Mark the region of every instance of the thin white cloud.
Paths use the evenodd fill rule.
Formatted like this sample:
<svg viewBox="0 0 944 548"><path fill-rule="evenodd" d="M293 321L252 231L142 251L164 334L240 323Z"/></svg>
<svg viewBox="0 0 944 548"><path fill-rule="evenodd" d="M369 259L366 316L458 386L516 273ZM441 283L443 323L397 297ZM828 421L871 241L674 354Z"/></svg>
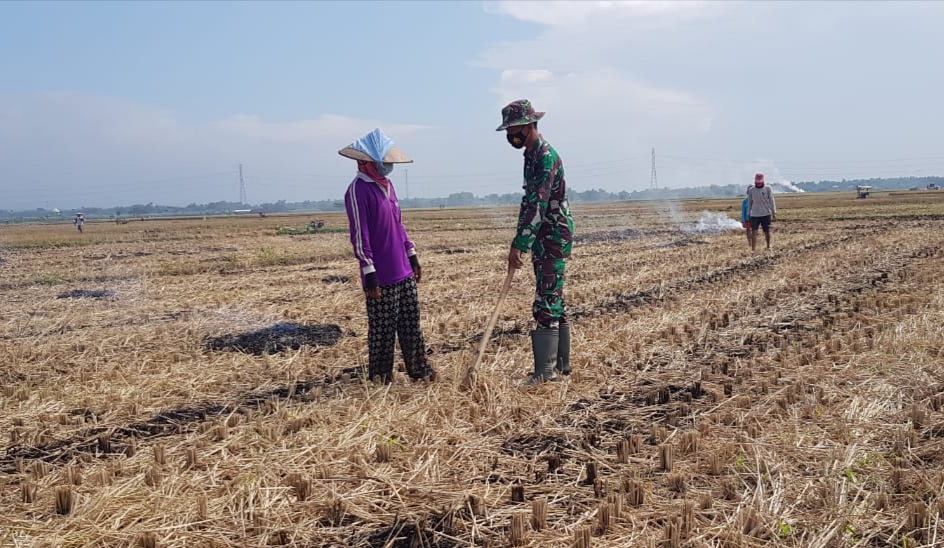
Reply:
<svg viewBox="0 0 944 548"><path fill-rule="evenodd" d="M543 27L532 37L503 41L486 46L470 63L474 67L501 70L510 66L541 66L554 70L581 70L603 66L616 66L630 59L650 57L653 47L661 49L672 43L686 43L695 28L697 34L712 28L716 21L722 20L736 8L739 2L685 2L640 0L636 2L548 1L503 1L486 3L486 12L496 15L539 24Z"/></svg>
<svg viewBox="0 0 944 548"><path fill-rule="evenodd" d="M642 17L662 14L685 15L693 13L704 8L704 2L694 0L688 1L654 0L616 1L585 1L539 0L533 1L502 0L485 3L486 13L505 15L521 20L554 27L578 25L598 17L615 18Z"/></svg>
<svg viewBox="0 0 944 548"><path fill-rule="evenodd" d="M673 134L702 135L710 130L712 122L712 108L693 94L683 91L649 85L636 81L623 72L613 69L603 68L559 75L547 70L527 70L507 69L502 72L498 83L492 90L498 97L497 104L503 105L518 98L530 98L537 109L552 112L575 131L591 131L596 127L616 128L621 126L634 133L657 134Z"/></svg>
<svg viewBox="0 0 944 548"><path fill-rule="evenodd" d="M633 80L619 70L601 68L579 72L571 72L559 75L545 69L532 69L528 70L508 69L501 72L499 85L492 90L502 95L502 101L514 98L518 91L530 91L555 90L566 87L571 90L582 88L587 95L598 98L619 98L620 102L635 105L640 109L649 109L663 105L682 108L699 108L704 106L693 94L672 89L649 86Z"/></svg>
<svg viewBox="0 0 944 548"><path fill-rule="evenodd" d="M390 135L414 134L429 127L416 124L389 123L379 120L357 118L327 113L316 119L280 121L267 121L256 115L241 114L201 125L184 126L168 111L111 97L71 92L43 92L18 96L0 96L0 118L3 122L0 135L10 139L43 140L36 137L45 135L80 136L84 134L92 138L94 146L104 143L125 144L132 142L151 142L180 143L210 136L278 143L309 144L315 142L344 142L381 126Z"/></svg>
<svg viewBox="0 0 944 548"><path fill-rule="evenodd" d="M298 144L331 141L351 140L376 127L383 127L386 134L401 136L410 135L429 128L426 126L410 124L385 124L378 120L368 120L330 114L326 114L317 119L280 122L266 121L255 115L237 115L211 124L214 130L249 139L277 143L293 143Z"/></svg>
<svg viewBox="0 0 944 548"><path fill-rule="evenodd" d="M532 39L514 43L498 44L485 51L475 62L477 66L499 70L498 82L491 88L499 103L526 97L531 99L538 108L553 111L570 132L599 131L599 125L625 127L621 140L629 132L648 142L704 136L712 127L716 109L709 100L689 90L645 81L619 65L628 57L646 54L632 47L632 41L641 39L632 30L644 20L675 18L680 14L686 15L706 13L708 9L699 2L641 1L632 2L592 1L583 2L543 1L530 2L504 1L487 3L486 10L492 13L542 24L549 27Z"/></svg>
<svg viewBox="0 0 944 548"><path fill-rule="evenodd" d="M42 142L47 140L66 137L83 139L94 133L94 141L113 143L126 143L130 141L151 143L174 137L179 138L184 131L170 112L114 98L74 92L39 92L33 94L14 96L0 96L0 111L5 113L0 136L10 140ZM77 146L92 144L77 142Z"/></svg>
<svg viewBox="0 0 944 548"><path fill-rule="evenodd" d="M228 171L245 162L248 173L297 173L310 178L303 189L296 186L295 199L319 198L339 194L331 177L319 174L343 172L347 166L336 150L378 126L395 140L423 133L426 127L416 124L406 124L328 114L308 120L270 121L254 115L238 115L207 123L186 124L166 110L111 97L79 93L58 92L0 96L0 192L4 208L29 207L51 199L61 203L106 205L136 201L172 203L223 200L218 186L230 184L222 179L215 189L205 184L175 183L173 189L133 181L171 179L198 174ZM257 191L253 200L286 198L273 181L264 195Z"/></svg>
<svg viewBox="0 0 944 548"><path fill-rule="evenodd" d="M537 109L548 111L541 130L571 163L588 166L569 170L575 189L598 185L613 190L648 187L650 171L649 154L653 146L663 154L689 154L716 140L715 127L726 111L715 95L699 92L699 87L676 84L690 79L665 71L654 70L647 61L653 46L693 41L692 30L704 27L706 21L719 18L732 7L713 2L496 2L488 5L489 12L545 26L532 38L491 45L472 64L497 71L497 81L491 89L498 104L521 98L530 98ZM694 164L674 158L660 158L660 185L680 186L741 181L743 167Z"/></svg>
<svg viewBox="0 0 944 548"><path fill-rule="evenodd" d="M611 68L595 68L576 72L556 72L545 69L505 69L492 91L496 96L496 108L516 99L529 98L537 110L548 112L540 124L541 132L560 152L568 168L568 182L574 189L603 188L610 190L637 189L648 184L650 168L649 159L650 147L704 141L712 129L714 108L692 93L637 81L625 72ZM663 174L663 181L703 182L698 172L670 169Z"/></svg>

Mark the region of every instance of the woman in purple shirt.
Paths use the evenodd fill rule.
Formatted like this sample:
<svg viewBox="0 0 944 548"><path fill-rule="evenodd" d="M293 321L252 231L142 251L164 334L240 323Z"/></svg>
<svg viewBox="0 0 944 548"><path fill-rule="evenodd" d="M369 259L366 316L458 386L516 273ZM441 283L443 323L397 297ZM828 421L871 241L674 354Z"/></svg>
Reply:
<svg viewBox="0 0 944 548"><path fill-rule="evenodd" d="M411 379L435 381L436 373L427 361L425 343L421 328L417 284L421 280L422 272L413 242L409 238L401 219L401 213L394 186L388 177L395 163L408 163L412 162L380 129L376 129L338 152L343 156L357 161L358 173L344 195L354 254L360 265L361 280L366 296L368 319L369 376L386 383L392 382L395 344L398 338L407 374Z"/></svg>

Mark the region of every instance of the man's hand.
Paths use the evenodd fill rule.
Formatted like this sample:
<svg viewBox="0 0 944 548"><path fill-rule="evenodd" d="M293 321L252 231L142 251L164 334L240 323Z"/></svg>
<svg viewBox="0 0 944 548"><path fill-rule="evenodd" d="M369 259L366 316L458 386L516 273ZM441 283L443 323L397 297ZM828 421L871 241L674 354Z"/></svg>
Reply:
<svg viewBox="0 0 944 548"><path fill-rule="evenodd" d="M381 298L381 287L373 287L375 288L370 288L366 290L366 293L369 299L378 300Z"/></svg>
<svg viewBox="0 0 944 548"><path fill-rule="evenodd" d="M510 250L508 258L508 264L509 270L513 271L521 268L524 264L523 258L524 254L519 250L513 247Z"/></svg>

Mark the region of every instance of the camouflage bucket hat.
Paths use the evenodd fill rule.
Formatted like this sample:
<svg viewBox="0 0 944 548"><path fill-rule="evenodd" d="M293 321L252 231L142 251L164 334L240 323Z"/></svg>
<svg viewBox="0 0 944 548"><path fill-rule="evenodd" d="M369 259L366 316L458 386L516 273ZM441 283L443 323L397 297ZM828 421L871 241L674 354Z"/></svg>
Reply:
<svg viewBox="0 0 944 548"><path fill-rule="evenodd" d="M526 99L513 101L502 109L502 113L503 123L498 127L496 131L501 131L514 126L525 125L539 121L545 114L545 112L536 112L533 107L530 101Z"/></svg>

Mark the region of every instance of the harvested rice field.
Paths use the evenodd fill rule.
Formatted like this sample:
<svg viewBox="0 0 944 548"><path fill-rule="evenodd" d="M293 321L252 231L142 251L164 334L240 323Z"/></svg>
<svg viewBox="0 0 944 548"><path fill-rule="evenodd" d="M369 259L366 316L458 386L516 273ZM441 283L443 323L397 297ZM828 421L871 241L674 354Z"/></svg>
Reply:
<svg viewBox="0 0 944 548"><path fill-rule="evenodd" d="M739 216L740 199L572 206L578 233L566 288L573 326L573 376L526 392L515 387L532 368L529 337L533 274L526 268L515 277L470 390L460 386L497 300L516 217L515 208L407 211L403 215L425 269L420 289L424 334L439 382L415 385L400 371L392 385L374 385L358 376L366 361L366 312L342 212L322 214L324 233L278 236L279 226L307 224L311 215L87 223L82 235L69 225L0 225L0 547L232 547L267 546L387 548L530 547L929 547L944 543L944 192L900 192L858 200L851 194L780 195L772 253L750 254L743 230L707 230L699 220Z"/></svg>

